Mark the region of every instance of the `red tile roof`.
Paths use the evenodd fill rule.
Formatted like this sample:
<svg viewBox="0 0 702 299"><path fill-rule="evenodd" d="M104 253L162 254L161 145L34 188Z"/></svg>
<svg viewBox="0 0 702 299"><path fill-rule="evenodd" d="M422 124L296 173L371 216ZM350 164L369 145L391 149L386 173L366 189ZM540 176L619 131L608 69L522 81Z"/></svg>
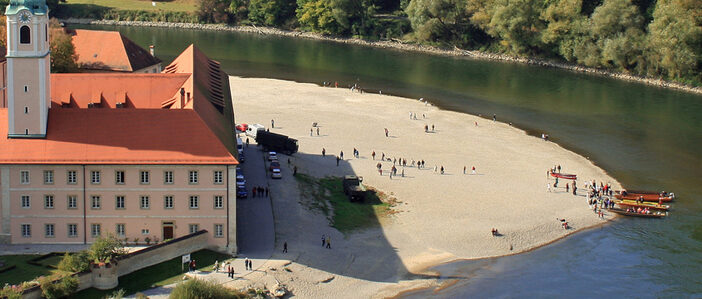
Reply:
<svg viewBox="0 0 702 299"><path fill-rule="evenodd" d="M217 68L212 70L212 64L220 65L209 59L192 45L173 62L178 64L177 71L172 67L170 73L152 74L125 74L115 73L93 74L51 74L51 93L52 103L48 118L47 135L45 139L7 139L7 109L0 110L0 164L239 164L233 155L236 151L233 127L234 120L227 74ZM213 86L220 86L226 91L221 97ZM116 108L118 103L127 103L121 108Z"/></svg>
<svg viewBox="0 0 702 299"><path fill-rule="evenodd" d="M72 39L78 59L77 63L82 68L87 69L113 71L132 72L160 63L160 59L153 57L150 53L116 31L106 31L75 29L73 33Z"/></svg>
<svg viewBox="0 0 702 299"><path fill-rule="evenodd" d="M62 109L50 109L47 135L45 139L0 138L0 164L239 164L236 160L192 109L167 110L163 109ZM0 123L7 124L7 109L0 109ZM7 125L0 125L0 136L7 136Z"/></svg>

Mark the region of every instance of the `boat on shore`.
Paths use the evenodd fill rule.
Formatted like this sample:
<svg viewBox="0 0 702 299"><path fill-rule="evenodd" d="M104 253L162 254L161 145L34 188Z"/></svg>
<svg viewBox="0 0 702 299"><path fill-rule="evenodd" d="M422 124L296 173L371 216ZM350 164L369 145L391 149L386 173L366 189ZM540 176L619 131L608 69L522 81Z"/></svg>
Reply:
<svg viewBox="0 0 702 299"><path fill-rule="evenodd" d="M575 180L577 179L577 175L573 174L568 174L551 172L550 175L553 177L564 179Z"/></svg>
<svg viewBox="0 0 702 299"><path fill-rule="evenodd" d="M628 216L636 217L653 218L660 218L664 217L668 215L667 212L658 210L652 210L647 213L642 213L634 211L624 209L610 208L608 210L621 215Z"/></svg>
<svg viewBox="0 0 702 299"><path fill-rule="evenodd" d="M614 197L621 200L639 200L643 199L643 201L654 202L671 202L674 198L674 193L666 196L662 196L656 193L657 194L637 193L629 192L625 191L615 191Z"/></svg>
<svg viewBox="0 0 702 299"><path fill-rule="evenodd" d="M651 202L638 202L634 200L613 200L616 205L618 205L623 208L632 207L638 208L638 207L658 210L662 210L666 211L670 209L670 206Z"/></svg>

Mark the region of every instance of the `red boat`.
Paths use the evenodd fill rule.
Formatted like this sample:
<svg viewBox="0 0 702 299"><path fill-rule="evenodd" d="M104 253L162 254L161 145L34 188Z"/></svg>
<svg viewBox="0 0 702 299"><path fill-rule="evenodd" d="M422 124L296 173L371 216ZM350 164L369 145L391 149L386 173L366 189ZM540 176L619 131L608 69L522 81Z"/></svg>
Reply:
<svg viewBox="0 0 702 299"><path fill-rule="evenodd" d="M674 193L666 196L662 196L658 194L640 193L635 193L624 191L616 191L614 196L618 199L625 200L638 200L643 199L644 201L655 202L671 202L674 198Z"/></svg>
<svg viewBox="0 0 702 299"><path fill-rule="evenodd" d="M551 176L558 178L564 179L575 180L577 179L577 175L573 174L555 173L551 172Z"/></svg>

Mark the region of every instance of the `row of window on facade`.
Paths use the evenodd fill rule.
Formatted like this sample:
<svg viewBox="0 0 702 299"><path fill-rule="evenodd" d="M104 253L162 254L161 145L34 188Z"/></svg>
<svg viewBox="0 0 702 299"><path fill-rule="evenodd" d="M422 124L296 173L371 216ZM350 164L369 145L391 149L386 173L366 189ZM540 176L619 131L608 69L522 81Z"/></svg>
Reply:
<svg viewBox="0 0 702 299"><path fill-rule="evenodd" d="M67 226L67 237L73 238L78 236L78 223L69 223ZM47 238L51 238L55 237L55 224L48 223L50 224L44 224L44 236ZM92 223L90 226L91 233L90 235L95 238L102 235L102 225L98 223ZM115 224L115 235L122 238L126 236L126 224L122 223ZM28 238L32 237L32 224L21 224L21 236ZM214 224L214 237L223 237L223 224ZM189 233L194 233L200 230L199 224L189 224ZM150 235L150 229L141 229L141 234L146 236Z"/></svg>
<svg viewBox="0 0 702 299"><path fill-rule="evenodd" d="M151 171L139 171L139 180L140 184L151 184ZM102 180L102 171L90 171L90 184L100 184ZM188 172L188 184L199 184L199 172L195 170ZM31 182L30 171L26 170L22 170L20 173L20 184L30 184ZM163 184L174 184L174 175L173 171L163 171ZM44 170L44 184L54 184L54 170ZM67 184L77 184L77 171L73 170L67 170ZM115 184L125 184L126 179L124 171L117 170L119 171L115 171ZM213 184L223 184L223 171L215 170L217 171L213 171Z"/></svg>
<svg viewBox="0 0 702 299"><path fill-rule="evenodd" d="M100 195L92 195L90 198L90 205L91 209L102 209L102 199ZM188 204L190 209L200 209L200 197L197 195L190 195L188 198ZM139 207L142 209L151 209L151 198L147 195L139 196ZM117 195L115 198L115 209L126 209L126 197L123 195ZM67 209L78 209L77 195L67 195ZM221 195L213 195L213 208L218 209L222 209L224 206L224 197ZM163 198L163 205L165 209L174 209L174 196L170 195L165 195ZM53 209L55 205L54 195L44 195L44 208L49 209ZM21 195L21 208L31 208L31 197L28 195Z"/></svg>

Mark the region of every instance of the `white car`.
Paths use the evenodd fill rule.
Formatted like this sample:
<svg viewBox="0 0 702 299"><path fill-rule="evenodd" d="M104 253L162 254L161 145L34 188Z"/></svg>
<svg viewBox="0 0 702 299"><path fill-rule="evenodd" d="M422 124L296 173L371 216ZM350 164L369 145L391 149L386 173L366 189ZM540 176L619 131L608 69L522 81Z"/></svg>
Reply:
<svg viewBox="0 0 702 299"><path fill-rule="evenodd" d="M246 181L243 175L239 174L236 177L236 185L239 186L245 186L246 182Z"/></svg>
<svg viewBox="0 0 702 299"><path fill-rule="evenodd" d="M271 172L271 178L278 179L282 178L282 175L280 169L276 168L274 168Z"/></svg>
<svg viewBox="0 0 702 299"><path fill-rule="evenodd" d="M268 153L268 161L278 160L277 155L277 153L273 151L272 151Z"/></svg>

